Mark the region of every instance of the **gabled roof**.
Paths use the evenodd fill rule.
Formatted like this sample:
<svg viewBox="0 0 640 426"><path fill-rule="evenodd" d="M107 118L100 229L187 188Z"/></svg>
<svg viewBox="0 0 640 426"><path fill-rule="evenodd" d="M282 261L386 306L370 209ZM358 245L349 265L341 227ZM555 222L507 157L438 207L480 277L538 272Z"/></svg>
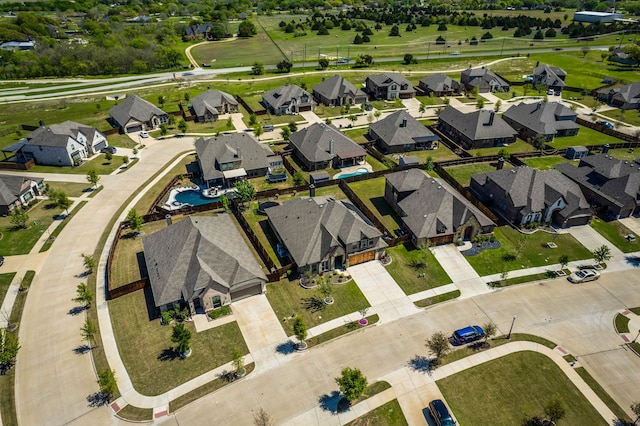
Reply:
<svg viewBox="0 0 640 426"><path fill-rule="evenodd" d="M223 176L220 164L232 162L240 162L239 168L243 168L247 171L267 168L269 165L268 157L274 155L273 151L267 146L259 143L257 139L250 133L242 132L243 133L223 134L212 138L206 139L201 137L196 141L195 146L199 161L202 167L203 178L207 180L222 178Z"/></svg>
<svg viewBox="0 0 640 426"><path fill-rule="evenodd" d="M360 211L348 201L339 201L326 197L299 197L285 202L281 205L265 209L271 223L287 248L293 260L298 266L302 266L316 263L326 258L339 248L366 239L372 239L382 237L380 231L367 221ZM376 248L386 247L386 243L380 239Z"/></svg>
<svg viewBox="0 0 640 426"><path fill-rule="evenodd" d="M451 106L447 106L439 115L439 119L457 130L471 140L495 139L497 138L512 137L518 133L512 128L498 115L495 112L486 110L479 110L468 113L464 113Z"/></svg>
<svg viewBox="0 0 640 426"><path fill-rule="evenodd" d="M613 89L612 90L613 99L621 100L626 103L640 103L640 81L632 83Z"/></svg>
<svg viewBox="0 0 640 426"><path fill-rule="evenodd" d="M420 84L435 92L439 92L458 91L460 88L460 83L453 79L448 76L441 73L437 73L423 78L420 80Z"/></svg>
<svg viewBox="0 0 640 426"><path fill-rule="evenodd" d="M313 87L313 91L328 99L338 99L344 97L346 93L355 97L366 96L364 92L356 87L342 76L337 74Z"/></svg>
<svg viewBox="0 0 640 426"><path fill-rule="evenodd" d="M121 102L113 107L109 111L110 114L122 127L132 119L142 122L149 122L153 116L164 116L168 114L149 102L135 95L130 95Z"/></svg>
<svg viewBox="0 0 640 426"><path fill-rule="evenodd" d="M98 134L104 137L99 131L94 128L72 121L64 121L66 122L46 126L42 126L32 132L26 136L27 141L27 145L39 146L66 147L70 138L77 141L79 133L82 133L89 141L93 139L94 135Z"/></svg>
<svg viewBox="0 0 640 426"><path fill-rule="evenodd" d="M231 291L245 283L257 280L266 281L266 276L228 214L220 214L212 216L188 217L144 238L142 244L152 290L156 307L182 299L190 300L196 292L215 285Z"/></svg>
<svg viewBox="0 0 640 426"><path fill-rule="evenodd" d="M366 151L356 143L332 126L324 123L314 123L312 125L291 134L289 140L298 152L310 162L317 162L330 161L336 156L343 158L361 156L366 155ZM333 145L333 153L331 153L331 145Z"/></svg>
<svg viewBox="0 0 640 426"><path fill-rule="evenodd" d="M503 113L503 118L508 118L538 134L547 135L551 134L555 135L558 130L579 129L580 127L575 121L578 114L569 108L558 102L539 102L527 103L521 102L520 104L512 106ZM560 118L564 119L558 120Z"/></svg>
<svg viewBox="0 0 640 426"><path fill-rule="evenodd" d="M547 207L551 205L561 196L567 204L562 215L567 216L567 212L579 211L590 207L579 186L574 182L555 170L539 170L526 166L520 166L515 168L498 170L473 175L472 179L483 185L489 180L507 194L515 208L521 208L524 213L543 211ZM488 192L481 195L488 197Z"/></svg>
<svg viewBox="0 0 640 426"><path fill-rule="evenodd" d="M290 103L292 99L299 99L306 94L311 100L311 95L299 86L295 85L283 85L275 89L267 92L262 95L263 100L269 104L272 107L276 109L281 107L286 104Z"/></svg>
<svg viewBox="0 0 640 426"><path fill-rule="evenodd" d="M469 68L461 72L461 83L473 86L479 86L482 82L489 83L494 80L501 86L509 86L509 84L489 69L485 68Z"/></svg>
<svg viewBox="0 0 640 426"><path fill-rule="evenodd" d="M472 217L476 218L481 226L495 225L489 218L445 182L439 179L433 178L417 168L404 171L389 174L385 177L389 183L400 192L413 191L410 195L400 201L398 205L406 216L402 217L403 222L417 238L431 238L441 235L449 235L453 233Z"/></svg>
<svg viewBox="0 0 640 426"><path fill-rule="evenodd" d="M401 85L407 85L409 90L413 90L413 87L410 81L400 74L398 73L383 73L379 74L373 74L366 78L374 83L378 87L388 86L394 83Z"/></svg>
<svg viewBox="0 0 640 426"><path fill-rule="evenodd" d="M20 196L28 190L32 181L40 182L44 179L10 175L0 175L0 205L7 206L15 202L18 198Z"/></svg>
<svg viewBox="0 0 640 426"><path fill-rule="evenodd" d="M414 118L405 110L400 110L386 116L384 119L370 125L370 130L374 132L386 145L390 146L405 145L403 144L441 140L434 133Z"/></svg>
<svg viewBox="0 0 640 426"><path fill-rule="evenodd" d="M213 114L217 115L223 104L238 105L238 103L232 95L216 90L208 90L191 99L192 106L197 116L204 116L207 110Z"/></svg>
<svg viewBox="0 0 640 426"><path fill-rule="evenodd" d="M547 86L557 86L561 87L565 86L564 80L568 74L562 69L554 66L550 66L546 64L542 64L534 68L533 75L542 77L541 82Z"/></svg>

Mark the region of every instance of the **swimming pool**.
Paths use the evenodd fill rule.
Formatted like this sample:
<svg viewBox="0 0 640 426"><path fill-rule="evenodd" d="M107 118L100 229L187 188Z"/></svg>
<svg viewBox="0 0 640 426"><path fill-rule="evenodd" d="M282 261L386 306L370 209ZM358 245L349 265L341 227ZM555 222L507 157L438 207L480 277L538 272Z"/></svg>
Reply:
<svg viewBox="0 0 640 426"><path fill-rule="evenodd" d="M337 177L338 179L351 177L360 175L364 174L368 174L370 172L365 168L360 168L355 171L350 173L344 174L342 174Z"/></svg>
<svg viewBox="0 0 640 426"><path fill-rule="evenodd" d="M197 190L188 190L179 192L175 196L176 201L182 204L189 204L195 206L202 205L218 201L221 199L219 197L211 198L207 198L202 196L200 188Z"/></svg>

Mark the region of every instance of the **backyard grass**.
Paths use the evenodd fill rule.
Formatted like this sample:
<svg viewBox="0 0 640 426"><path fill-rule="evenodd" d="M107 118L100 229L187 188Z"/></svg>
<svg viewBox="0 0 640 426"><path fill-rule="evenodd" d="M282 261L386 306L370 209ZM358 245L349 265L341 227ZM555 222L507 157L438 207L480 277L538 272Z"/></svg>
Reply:
<svg viewBox="0 0 640 426"><path fill-rule="evenodd" d="M438 381L437 384L460 424L477 424L510 425L520 424L524 415L530 416L543 414L545 405L552 399L558 399L562 401L566 411L563 423L571 425L603 425L607 424L595 409L555 363L543 355L527 351L512 354L484 363ZM469 398L469 395L482 395L482 398Z"/></svg>
<svg viewBox="0 0 640 426"><path fill-rule="evenodd" d="M545 157L530 158L522 159L526 164L531 167L540 170L547 170L554 169L556 165L574 161L560 156L543 156Z"/></svg>
<svg viewBox="0 0 640 426"><path fill-rule="evenodd" d="M275 234L271 228L268 222L267 216L262 214L258 213L258 202L253 202L242 213L260 242L278 269L284 264L288 263L288 259L280 259L276 252L276 248L278 240Z"/></svg>
<svg viewBox="0 0 640 426"><path fill-rule="evenodd" d="M50 166L36 165L29 170L29 172L38 173L51 173L74 174L86 174L91 170L95 170L100 175L106 175L111 173L115 170L122 166L122 161L121 156L115 154L110 162L105 158L105 154L99 154L98 156L76 167L70 166Z"/></svg>
<svg viewBox="0 0 640 426"><path fill-rule="evenodd" d="M350 183L349 186L369 209L370 209L391 233L392 233L401 226L402 222L384 198L385 184L386 177L382 176L381 177Z"/></svg>
<svg viewBox="0 0 640 426"><path fill-rule="evenodd" d="M236 321L198 333L191 322L184 323L192 334L191 344L192 355L184 360L177 357L172 349L173 344L171 340L172 326L161 326L159 318L155 316L155 308L149 309L153 304L150 287L112 300L108 302L115 336L122 359L136 390L142 394L150 396L159 395L231 360L233 348L238 348L244 355L249 352Z"/></svg>
<svg viewBox="0 0 640 426"><path fill-rule="evenodd" d="M630 161L634 161L638 156L636 152L635 154L635 149L631 148L632 149L610 149L608 153L608 155L620 160Z"/></svg>
<svg viewBox="0 0 640 426"><path fill-rule="evenodd" d="M559 256L567 254L570 261L586 259L591 259L592 255L588 249L583 246L570 234L552 235L539 231L532 234L522 234L509 226L502 226L494 229L494 234L502 246L496 249L487 249L476 255L466 257L467 260L480 276L484 276L522 268L528 268L558 263ZM505 261L504 256L508 254L516 254L516 248L520 241L526 241L519 255L514 261ZM554 241L558 248L552 249L547 247L546 242Z"/></svg>
<svg viewBox="0 0 640 426"><path fill-rule="evenodd" d="M580 126L579 134L575 136L571 136L555 138L553 142L547 144L557 149L562 148L566 148L570 146L584 146L621 143L622 140L583 126Z"/></svg>
<svg viewBox="0 0 640 426"><path fill-rule="evenodd" d="M636 235L628 228L618 221L616 220L606 222L595 216L589 225L616 247L625 253L640 251L640 235ZM635 240L631 241L626 237L629 235L635 235Z"/></svg>
<svg viewBox="0 0 640 426"><path fill-rule="evenodd" d="M371 165L372 169L375 173L375 171L387 170L388 168L386 165L376 159L376 158L369 154L366 154L366 158L365 161L370 165Z"/></svg>
<svg viewBox="0 0 640 426"><path fill-rule="evenodd" d="M444 161L453 159L457 159L460 157L452 151L443 144L439 144L437 149L431 150L422 150L406 152L404 156L414 156L418 158L420 164L424 164L427 158L431 156L434 161ZM394 158L394 154L388 154L387 157L393 158L396 163L398 160Z"/></svg>
<svg viewBox="0 0 640 426"><path fill-rule="evenodd" d="M343 116L343 108L338 106L334 107L330 106L327 106L323 104L318 104L314 110L315 114L322 118L327 118L339 116ZM353 108L353 112L356 112L357 108Z"/></svg>
<svg viewBox="0 0 640 426"><path fill-rule="evenodd" d="M496 170L496 162L492 163L481 163L458 166L450 167L446 168L446 171L459 183L464 187L469 187L472 175L484 172L488 172ZM514 167L509 163L505 161L504 168L506 169Z"/></svg>
<svg viewBox="0 0 640 426"><path fill-rule="evenodd" d="M365 128L351 129L347 130L343 130L343 132L347 137L351 139L357 143L364 143L369 141L366 136L368 133L368 127L363 127Z"/></svg>
<svg viewBox="0 0 640 426"><path fill-rule="evenodd" d="M64 192L68 197L80 197L84 192L89 192L94 188L88 182L86 183L59 182L53 181L46 181L46 182L51 190L60 191Z"/></svg>
<svg viewBox="0 0 640 426"><path fill-rule="evenodd" d="M615 415L619 419L627 421L631 420L627 414L618 404L601 386L583 367L579 367L574 369L581 377L586 383Z"/></svg>
<svg viewBox="0 0 640 426"><path fill-rule="evenodd" d="M11 272L13 273L8 273L0 274L0 305L1 305L7 292L10 285L13 279L16 274L15 272Z"/></svg>
<svg viewBox="0 0 640 426"><path fill-rule="evenodd" d="M604 111L598 111L598 115L599 114L609 117L616 120L619 120L627 124L635 126L640 126L640 115L637 111L631 110L622 110L616 108L616 109Z"/></svg>
<svg viewBox="0 0 640 426"><path fill-rule="evenodd" d="M357 321L353 321L332 329L314 337L309 338L305 341L309 348L331 340L351 332L364 329L365 327L361 326ZM379 321L379 316L376 314L370 316L364 317L368 320L368 325L373 325Z"/></svg>
<svg viewBox="0 0 640 426"><path fill-rule="evenodd" d="M424 250L416 249L411 245L407 244L385 249L391 257L392 261L386 268L401 289L408 295L412 294L451 283L451 279L446 272L438 262L429 249ZM426 267L418 265L413 266L414 263L423 263Z"/></svg>
<svg viewBox="0 0 640 426"><path fill-rule="evenodd" d="M323 297L317 289L305 289L299 285L298 281L291 281L284 279L278 282L268 284L266 295L277 317L281 319L281 324L288 337L293 335L293 327L292 314L294 313L302 318L308 328L318 325L330 320L370 307L369 303L353 280L343 284L334 285L332 295L335 304L325 306L322 301Z"/></svg>
<svg viewBox="0 0 640 426"><path fill-rule="evenodd" d="M287 188L293 186L293 178L289 172L285 172L287 176L287 180L282 182L269 183L267 176L249 179L249 181L254 187L257 192L274 189L278 189Z"/></svg>
<svg viewBox="0 0 640 426"><path fill-rule="evenodd" d="M49 226L54 222L55 218L64 211L46 200L43 200L29 210L27 212L29 219L27 223L27 229L16 229L10 222L10 217L0 217L0 233L2 237L0 240L0 252L6 256L24 254L28 254Z"/></svg>
<svg viewBox="0 0 640 426"><path fill-rule="evenodd" d="M397 399L394 399L372 410L352 421L346 424L346 426L368 426L372 425L381 426L399 426L408 425L408 424Z"/></svg>
<svg viewBox="0 0 640 426"><path fill-rule="evenodd" d="M506 146L493 147L470 150L469 151L472 155L476 156L497 155L501 150L505 150L511 154L516 153L523 153L535 151L533 146L518 138L515 143L510 144Z"/></svg>
<svg viewBox="0 0 640 426"><path fill-rule="evenodd" d="M53 244L58 235L59 235L69 222L78 212L78 211L89 202L85 200L79 203L59 225L55 228L53 232L51 232L49 237L42 246L39 252L43 252L48 250Z"/></svg>
<svg viewBox="0 0 640 426"><path fill-rule="evenodd" d="M616 331L619 333L628 333L629 331L629 327L628 325L630 321L630 318L624 315L617 313L614 320L615 324Z"/></svg>

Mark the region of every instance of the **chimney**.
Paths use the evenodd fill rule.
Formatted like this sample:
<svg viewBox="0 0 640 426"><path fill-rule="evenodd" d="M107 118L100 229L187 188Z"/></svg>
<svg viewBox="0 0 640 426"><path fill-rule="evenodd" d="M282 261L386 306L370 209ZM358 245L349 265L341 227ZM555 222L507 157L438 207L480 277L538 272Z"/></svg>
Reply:
<svg viewBox="0 0 640 426"><path fill-rule="evenodd" d="M315 192L316 188L314 184L310 184L309 189L311 198L315 197Z"/></svg>
<svg viewBox="0 0 640 426"><path fill-rule="evenodd" d="M172 218L170 214L166 214L165 217L167 223L167 227L168 226L172 225Z"/></svg>
<svg viewBox="0 0 640 426"><path fill-rule="evenodd" d="M405 118L403 118L400 126L401 127L403 128L406 127L407 123L407 119Z"/></svg>
<svg viewBox="0 0 640 426"><path fill-rule="evenodd" d="M502 170L504 166L504 163L505 161L503 157L500 157L497 162L496 170Z"/></svg>
<svg viewBox="0 0 640 426"><path fill-rule="evenodd" d="M236 157L240 159L242 158L241 155L241 151L239 147L237 147L236 152L237 150Z"/></svg>
<svg viewBox="0 0 640 426"><path fill-rule="evenodd" d="M45 126L45 122L43 120L39 120L39 125L40 127L44 127Z"/></svg>
<svg viewBox="0 0 640 426"><path fill-rule="evenodd" d="M609 144L605 144L602 149L602 153L605 154L607 154L609 152L610 146Z"/></svg>
<svg viewBox="0 0 640 426"><path fill-rule="evenodd" d="M334 141L335 140L331 139L329 141L329 154L333 155L334 153Z"/></svg>

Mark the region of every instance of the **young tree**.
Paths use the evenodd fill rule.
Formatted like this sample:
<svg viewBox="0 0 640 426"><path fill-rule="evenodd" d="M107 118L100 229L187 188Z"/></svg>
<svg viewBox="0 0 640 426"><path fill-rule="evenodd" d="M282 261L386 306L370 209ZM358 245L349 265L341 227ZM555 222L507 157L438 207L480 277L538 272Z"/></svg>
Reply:
<svg viewBox="0 0 640 426"><path fill-rule="evenodd" d="M495 335L497 331L497 327L496 324L490 321L482 326L485 334L485 342L486 342Z"/></svg>
<svg viewBox="0 0 640 426"><path fill-rule="evenodd" d="M323 70L325 70L329 65L329 60L326 58L320 58L318 61L319 67Z"/></svg>
<svg viewBox="0 0 640 426"><path fill-rule="evenodd" d="M254 126L258 123L256 114L252 112L249 116L249 126Z"/></svg>
<svg viewBox="0 0 640 426"><path fill-rule="evenodd" d="M129 224L130 229L134 232L134 236L138 236L137 235L141 230L143 222L143 217L138 214L137 210L133 209L131 209L128 214L127 216L127 220Z"/></svg>
<svg viewBox="0 0 640 426"><path fill-rule="evenodd" d="M283 127L281 133L282 138L286 141L287 140L288 140L291 134L291 129L290 131L289 127Z"/></svg>
<svg viewBox="0 0 640 426"><path fill-rule="evenodd" d="M256 192L255 188L251 182L245 181L237 181L235 184L236 194L240 200L244 203L252 200L256 197Z"/></svg>
<svg viewBox="0 0 640 426"><path fill-rule="evenodd" d="M499 100L494 104L494 110L496 113L500 112L501 106L502 106L502 102L503 101Z"/></svg>
<svg viewBox="0 0 640 426"><path fill-rule="evenodd" d="M581 49L583 57L584 58L589 53L590 49L590 47L588 46L583 46Z"/></svg>
<svg viewBox="0 0 640 426"><path fill-rule="evenodd" d="M293 66L293 64L287 60L283 60L279 62L276 65L279 72L287 73L290 72L290 71Z"/></svg>
<svg viewBox="0 0 640 426"><path fill-rule="evenodd" d="M341 392L348 401L353 401L360 397L364 392L367 386L367 380L366 378L359 369L351 368L348 367L341 370L341 376L335 379Z"/></svg>
<svg viewBox="0 0 640 426"><path fill-rule="evenodd" d="M15 334L7 331L6 329L0 329L0 375L2 375L14 365L20 346L18 340Z"/></svg>
<svg viewBox="0 0 640 426"><path fill-rule="evenodd" d="M10 214L10 223L15 227L21 229L26 229L28 221L29 221L29 217L26 211L21 208L15 208Z"/></svg>
<svg viewBox="0 0 640 426"><path fill-rule="evenodd" d="M426 109L425 105L421 103L419 108L420 116L422 117L424 113L426 110Z"/></svg>
<svg viewBox="0 0 640 426"><path fill-rule="evenodd" d="M183 119L181 119L178 124L178 129L179 129L181 133L185 133L187 131L188 127L188 126L185 120Z"/></svg>
<svg viewBox="0 0 640 426"><path fill-rule="evenodd" d="M478 95L476 105L476 109L480 109L484 108L485 102L484 98Z"/></svg>
<svg viewBox="0 0 640 426"><path fill-rule="evenodd" d="M97 187L97 184L101 177L98 174L95 169L92 169L88 171L87 175L87 179L88 181L94 188Z"/></svg>
<svg viewBox="0 0 640 426"><path fill-rule="evenodd" d="M180 356L184 358L188 354L190 350L190 346L191 332L186 328L184 323L180 322L173 327L172 336L171 338L172 342L176 343L176 351Z"/></svg>
<svg viewBox="0 0 640 426"><path fill-rule="evenodd" d="M232 129L233 127L233 121L231 116L227 118L226 127L228 129Z"/></svg>
<svg viewBox="0 0 640 426"><path fill-rule="evenodd" d="M160 132L161 136L165 136L168 132L168 128L167 125L163 124L161 124L160 127Z"/></svg>
<svg viewBox="0 0 640 426"><path fill-rule="evenodd" d="M405 54L403 59L403 63L406 65L412 64L414 59L414 56L411 54Z"/></svg>
<svg viewBox="0 0 640 426"><path fill-rule="evenodd" d="M126 167L128 165L129 161L130 161L128 156L127 155L123 155L122 158L122 162L124 167Z"/></svg>
<svg viewBox="0 0 640 426"><path fill-rule="evenodd" d="M96 265L96 263L95 259L93 255L89 255L81 254L81 256L83 259L83 264L86 270L90 272L92 272Z"/></svg>
<svg viewBox="0 0 640 426"><path fill-rule="evenodd" d="M428 156L425 161L424 169L427 171L433 171L435 166L435 164L434 160L432 156Z"/></svg>
<svg viewBox="0 0 640 426"><path fill-rule="evenodd" d="M592 255L595 261L599 264L605 263L607 261L611 259L611 249L605 244L601 246L592 251Z"/></svg>
<svg viewBox="0 0 640 426"><path fill-rule="evenodd" d="M298 347L303 348L307 346L304 341L307 337L307 328L301 316L297 316L294 320L293 326L293 330L296 337L299 341Z"/></svg>
<svg viewBox="0 0 640 426"><path fill-rule="evenodd" d="M252 67L251 69L251 73L254 75L260 75L264 74L264 66L263 64L259 62L255 62Z"/></svg>
<svg viewBox="0 0 640 426"><path fill-rule="evenodd" d="M229 209L229 201L227 196L223 194L223 195L220 196L220 201L225 212L227 212Z"/></svg>
<svg viewBox="0 0 640 426"><path fill-rule="evenodd" d="M94 295L90 288L84 283L80 283L77 287L76 292L77 296L72 301L83 304L88 308L91 304L93 300Z"/></svg>
<svg viewBox="0 0 640 426"><path fill-rule="evenodd" d="M567 266L569 262L569 256L565 254L559 257L559 262L561 266L561 269L565 269Z"/></svg>
<svg viewBox="0 0 640 426"><path fill-rule="evenodd" d="M232 351L232 363L234 366L236 375L239 376L243 374L244 372L244 357L240 349L235 347Z"/></svg>
<svg viewBox="0 0 640 426"><path fill-rule="evenodd" d="M262 126L258 125L254 126L254 134L259 141L260 136L264 133L264 130Z"/></svg>
<svg viewBox="0 0 640 426"><path fill-rule="evenodd" d="M293 176L294 185L299 186L303 185L306 183L304 177L304 175L299 171L295 171L294 175Z"/></svg>
<svg viewBox="0 0 640 426"><path fill-rule="evenodd" d="M88 342L90 349L95 344L95 340L97 332L98 331L96 326L90 318L87 318L81 329L81 334L84 340Z"/></svg>
<svg viewBox="0 0 640 426"><path fill-rule="evenodd" d="M159 95L158 98L158 103L162 109L166 101L166 97L163 95Z"/></svg>
<svg viewBox="0 0 640 426"><path fill-rule="evenodd" d="M110 369L99 371L97 383L98 383L101 392L105 397L105 398L110 400L112 396L117 390L116 380L114 371Z"/></svg>
<svg viewBox="0 0 640 426"><path fill-rule="evenodd" d="M450 348L448 339L446 335L442 332L435 332L430 338L426 340L426 346L431 352L434 357L436 362L440 360L443 356L449 352Z"/></svg>
<svg viewBox="0 0 640 426"><path fill-rule="evenodd" d="M288 126L290 130L292 133L297 131L298 130L297 125L295 121L292 121L288 123Z"/></svg>
<svg viewBox="0 0 640 426"><path fill-rule="evenodd" d="M554 424L560 420L565 416L566 412L565 406L561 400L557 398L551 399L553 400L548 401L544 408L544 412L546 417Z"/></svg>
<svg viewBox="0 0 640 426"><path fill-rule="evenodd" d="M68 214L68 208L71 206L72 202L67 196L65 192L60 191L55 193L55 199L54 201L57 206L58 207L62 209Z"/></svg>
<svg viewBox="0 0 640 426"><path fill-rule="evenodd" d="M498 152L497 154L500 158L501 157L506 160L510 157L510 155L509 151L505 148L501 148Z"/></svg>
<svg viewBox="0 0 640 426"><path fill-rule="evenodd" d="M333 299L331 296L333 292L333 287L332 278L330 275L326 275L320 278L319 289L320 293L324 296L324 300L325 304L329 304L333 303Z"/></svg>
<svg viewBox="0 0 640 426"><path fill-rule="evenodd" d="M377 109L374 113L375 119L376 117L376 122L378 121L380 116L381 116L381 112L378 110Z"/></svg>

